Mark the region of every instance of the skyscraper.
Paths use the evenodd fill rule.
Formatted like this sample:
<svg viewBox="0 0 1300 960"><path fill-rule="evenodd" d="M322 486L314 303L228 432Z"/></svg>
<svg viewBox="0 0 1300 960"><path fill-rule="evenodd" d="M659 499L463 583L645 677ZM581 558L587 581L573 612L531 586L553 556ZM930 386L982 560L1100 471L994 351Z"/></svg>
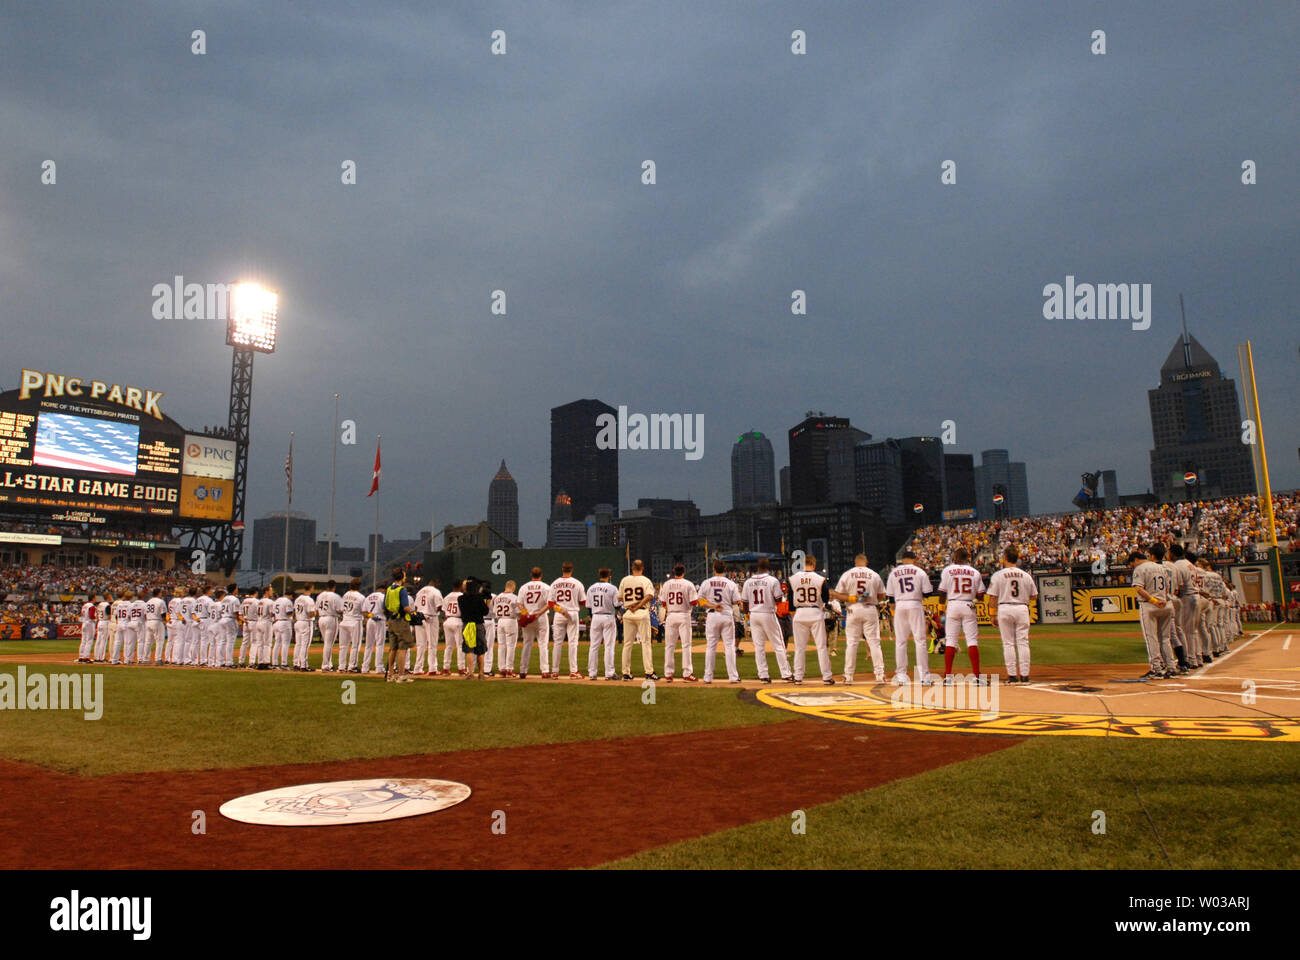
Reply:
<svg viewBox="0 0 1300 960"><path fill-rule="evenodd" d="M561 493L567 494L572 517L582 521L599 504L619 505L619 462L617 449L599 449L596 444L598 429L595 421L602 414L618 415L614 408L596 399L582 399L551 409L551 469L550 500L552 504Z"/></svg>
<svg viewBox="0 0 1300 960"><path fill-rule="evenodd" d="M500 467L489 486L489 501L487 513L487 522L494 532L489 533L489 546L494 549L509 546L513 547L519 544L518 488L516 482L507 469L505 461L502 460Z"/></svg>
<svg viewBox="0 0 1300 960"><path fill-rule="evenodd" d="M289 537L287 563L285 553L285 510L277 510L253 521L253 548L250 569L273 571L299 571L315 562L316 521L304 513L293 511L288 516Z"/></svg>
<svg viewBox="0 0 1300 960"><path fill-rule="evenodd" d="M810 412L802 422L790 429L788 435L790 467L791 504L795 506L847 501L855 498L854 449L857 444L872 439L870 434L852 427L848 419Z"/></svg>
<svg viewBox="0 0 1300 960"><path fill-rule="evenodd" d="M976 505L976 495L974 475L974 459L972 454L944 454L946 513L954 519L966 519L975 515Z"/></svg>
<svg viewBox="0 0 1300 960"><path fill-rule="evenodd" d="M855 448L856 500L865 507L878 509L883 522L888 525L899 525L907 521L904 503L902 453L898 440L887 439L883 441L860 443Z"/></svg>
<svg viewBox="0 0 1300 960"><path fill-rule="evenodd" d="M731 456L732 508L750 507L774 503L775 478L773 446L764 434L755 431L742 434L732 447Z"/></svg>
<svg viewBox="0 0 1300 960"><path fill-rule="evenodd" d="M921 525L940 523L946 507L946 483L945 460L942 444L939 437L909 437L898 440L902 458L904 505L909 522ZM920 513L915 510L917 505L922 506Z"/></svg>
<svg viewBox="0 0 1300 960"><path fill-rule="evenodd" d="M1148 392L1154 446L1150 453L1152 491L1161 502L1185 498L1189 493L1183 475L1196 473L1195 497L1241 496L1255 492L1253 463L1249 446L1241 442L1242 418L1234 380L1224 377L1218 363L1195 338L1183 331L1160 370L1160 385Z"/></svg>
<svg viewBox="0 0 1300 960"><path fill-rule="evenodd" d="M1026 468L1024 462L1010 462L1008 450L996 449L981 452L981 465L974 467L977 504L977 514L980 519L992 519L998 516L1023 516L1029 514ZM994 495L1000 492L1004 498L999 510L995 510Z"/></svg>

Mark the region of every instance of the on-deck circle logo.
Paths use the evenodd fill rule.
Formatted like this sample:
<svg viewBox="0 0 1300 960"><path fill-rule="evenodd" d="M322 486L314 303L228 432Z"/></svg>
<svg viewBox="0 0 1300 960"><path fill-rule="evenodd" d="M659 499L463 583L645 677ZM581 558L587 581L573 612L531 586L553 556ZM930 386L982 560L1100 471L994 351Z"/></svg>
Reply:
<svg viewBox="0 0 1300 960"><path fill-rule="evenodd" d="M314 826L368 823L428 814L456 805L470 796L471 790L467 785L453 781L419 778L381 778L300 785L278 788L228 801L218 811L227 818L245 823L281 826Z"/></svg>

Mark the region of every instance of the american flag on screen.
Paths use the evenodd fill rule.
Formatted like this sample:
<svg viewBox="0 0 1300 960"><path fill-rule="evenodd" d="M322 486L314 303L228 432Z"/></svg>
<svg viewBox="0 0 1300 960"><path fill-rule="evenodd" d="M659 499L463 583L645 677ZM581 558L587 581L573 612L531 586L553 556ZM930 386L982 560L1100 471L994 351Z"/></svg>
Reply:
<svg viewBox="0 0 1300 960"><path fill-rule="evenodd" d="M60 413L42 412L38 417L33 461L35 465L70 470L79 470L130 476L135 476L138 456L139 426Z"/></svg>

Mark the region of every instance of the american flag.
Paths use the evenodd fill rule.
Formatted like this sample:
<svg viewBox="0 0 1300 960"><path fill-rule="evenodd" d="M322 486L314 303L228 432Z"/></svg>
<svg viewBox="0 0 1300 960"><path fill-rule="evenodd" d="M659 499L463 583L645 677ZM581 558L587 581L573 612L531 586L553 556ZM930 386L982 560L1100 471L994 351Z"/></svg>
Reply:
<svg viewBox="0 0 1300 960"><path fill-rule="evenodd" d="M288 499L291 503L292 497L293 475L293 434L291 431L288 454L285 463L285 469Z"/></svg>
<svg viewBox="0 0 1300 960"><path fill-rule="evenodd" d="M43 411L38 418L33 463L40 466L132 476L136 473L139 443L139 429L138 425Z"/></svg>

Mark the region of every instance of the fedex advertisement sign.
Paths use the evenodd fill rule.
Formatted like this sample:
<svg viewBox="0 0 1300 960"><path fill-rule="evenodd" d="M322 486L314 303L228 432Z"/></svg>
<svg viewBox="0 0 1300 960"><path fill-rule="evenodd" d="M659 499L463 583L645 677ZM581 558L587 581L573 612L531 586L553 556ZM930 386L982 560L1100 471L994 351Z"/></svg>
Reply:
<svg viewBox="0 0 1300 960"><path fill-rule="evenodd" d="M235 477L236 442L197 435L187 434L184 439L182 475L231 480Z"/></svg>

